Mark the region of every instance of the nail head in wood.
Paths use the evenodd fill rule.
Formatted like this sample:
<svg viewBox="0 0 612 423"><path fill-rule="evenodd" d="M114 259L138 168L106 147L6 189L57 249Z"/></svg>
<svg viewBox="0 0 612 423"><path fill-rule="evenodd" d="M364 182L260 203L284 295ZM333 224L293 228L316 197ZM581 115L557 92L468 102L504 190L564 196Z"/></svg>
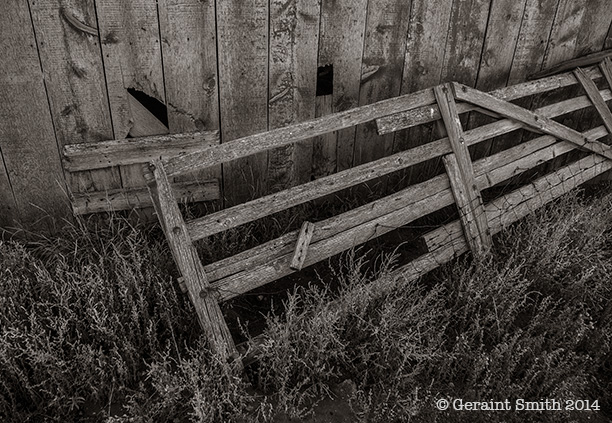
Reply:
<svg viewBox="0 0 612 423"><path fill-rule="evenodd" d="M307 221L303 223L300 231L296 245L295 251L290 266L291 269L300 271L302 269L306 259L307 251L313 235L315 226L313 223Z"/></svg>

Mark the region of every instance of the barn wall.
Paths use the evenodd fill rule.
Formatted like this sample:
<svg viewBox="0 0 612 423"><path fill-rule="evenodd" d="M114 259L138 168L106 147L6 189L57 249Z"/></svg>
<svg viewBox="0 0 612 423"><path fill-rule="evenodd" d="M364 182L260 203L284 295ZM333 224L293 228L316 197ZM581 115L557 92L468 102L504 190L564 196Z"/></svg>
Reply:
<svg viewBox="0 0 612 423"><path fill-rule="evenodd" d="M128 88L143 93L167 106L161 129L171 133L221 128L222 142L399 95L453 80L487 90L522 81L529 74L568 59L612 47L610 0L222 0L7 0L0 22L0 226L38 222L47 214L62 216L70 214L67 192L91 191L143 185L137 167L106 169L63 176L60 149L67 144L126 138L133 124ZM419 128L379 137L372 126L364 125L245 159L191 177L222 179L226 206L267 192L276 191L402 150L431 139L431 128ZM333 65L333 82L317 95L317 68Z"/></svg>

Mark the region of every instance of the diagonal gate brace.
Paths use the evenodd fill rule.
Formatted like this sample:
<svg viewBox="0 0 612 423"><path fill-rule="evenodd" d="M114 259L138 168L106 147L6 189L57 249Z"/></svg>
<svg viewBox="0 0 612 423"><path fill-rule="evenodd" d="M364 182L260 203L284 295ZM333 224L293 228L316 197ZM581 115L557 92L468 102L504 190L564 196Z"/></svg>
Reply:
<svg viewBox="0 0 612 423"><path fill-rule="evenodd" d="M609 146L595 139L587 137L579 132L542 115L508 102L496 98L488 94L458 83L452 83L455 98L481 107L495 112L507 118L515 120L525 124L526 126L563 140L573 143L584 150L590 151L606 158L612 160L612 147Z"/></svg>

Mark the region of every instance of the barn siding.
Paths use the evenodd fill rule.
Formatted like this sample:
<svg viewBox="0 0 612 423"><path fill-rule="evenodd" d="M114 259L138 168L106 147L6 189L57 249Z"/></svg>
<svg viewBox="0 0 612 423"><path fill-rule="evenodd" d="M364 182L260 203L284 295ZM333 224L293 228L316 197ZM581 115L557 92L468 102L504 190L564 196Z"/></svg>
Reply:
<svg viewBox="0 0 612 423"><path fill-rule="evenodd" d="M137 89L162 102L167 108L168 131L174 133L206 129L221 129L222 142L259 132L454 80L486 90L520 82L533 72L580 55L612 47L612 17L607 0L409 0L254 0L249 2L204 0L139 0L128 3L116 0L10 0L0 20L1 87L0 160L0 225L10 225L17 217L26 223L40 220L41 212L35 205L56 215L69 215L64 190L87 191L142 185L137 168L106 169L65 176L60 163L60 149L66 144L125 138L133 125L127 88ZM226 205L285 188L431 140L431 125L379 138L372 127L361 126L239 161L204 171L195 177L222 179ZM317 66L331 65L334 69L333 92L326 96L315 96ZM487 150L504 148L516 141L516 136L497 139ZM153 125L152 131L166 130L163 126ZM567 117L573 119L590 117L586 114ZM481 118L472 113L471 125ZM535 105L549 100L536 97Z"/></svg>

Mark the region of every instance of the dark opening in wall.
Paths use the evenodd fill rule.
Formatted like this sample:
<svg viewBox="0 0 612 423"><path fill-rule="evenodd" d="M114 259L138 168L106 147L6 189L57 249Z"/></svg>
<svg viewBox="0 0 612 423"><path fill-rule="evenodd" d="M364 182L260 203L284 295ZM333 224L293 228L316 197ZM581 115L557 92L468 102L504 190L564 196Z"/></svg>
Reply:
<svg viewBox="0 0 612 423"><path fill-rule="evenodd" d="M168 121L167 108L165 104L155 98L150 96L143 92L132 88L129 88L126 90L159 120L166 126L168 126Z"/></svg>
<svg viewBox="0 0 612 423"><path fill-rule="evenodd" d="M324 96L333 94L333 64L322 66L323 67L318 67L317 79L316 96Z"/></svg>

